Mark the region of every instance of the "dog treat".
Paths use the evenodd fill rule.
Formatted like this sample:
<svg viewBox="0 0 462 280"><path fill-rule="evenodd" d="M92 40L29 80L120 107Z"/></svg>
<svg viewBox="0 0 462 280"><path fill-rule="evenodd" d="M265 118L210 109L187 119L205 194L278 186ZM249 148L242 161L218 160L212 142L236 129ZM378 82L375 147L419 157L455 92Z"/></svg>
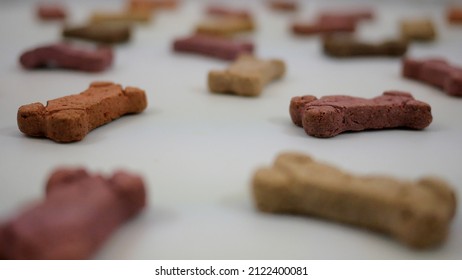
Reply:
<svg viewBox="0 0 462 280"><path fill-rule="evenodd" d="M456 213L456 195L450 185L441 179L433 177L424 177L416 181L406 181L384 176L359 176L347 173L333 166L317 162L308 156L298 153L282 153L276 159L273 166L258 169L255 173L253 179L253 193L256 205L259 210L272 213L284 213L314 216L353 225L380 232L386 233L413 248L422 249L437 246L444 242L447 238L451 221Z"/></svg>
<svg viewBox="0 0 462 280"><path fill-rule="evenodd" d="M323 37L323 49L325 54L335 57L343 57L366 56L401 56L406 53L408 46L407 41L402 39L387 40L377 43L359 41L350 35L340 34L331 34Z"/></svg>
<svg viewBox="0 0 462 280"><path fill-rule="evenodd" d="M295 22L292 26L292 32L297 35L308 35L323 34L327 34L337 32L355 32L356 28L355 22L349 19L340 18L338 19L334 19L327 21L321 21L319 20L311 23L307 22Z"/></svg>
<svg viewBox="0 0 462 280"><path fill-rule="evenodd" d="M319 99L310 95L298 97L292 97L290 105L290 114L294 124L303 128L307 134L315 137L324 138L332 137L347 131L361 131L371 129L380 129L404 127L412 129L424 129L432 122L431 108L428 104L414 99L411 94L405 92L395 91L386 91L380 96L370 99L339 95L325 96Z"/></svg>
<svg viewBox="0 0 462 280"><path fill-rule="evenodd" d="M196 28L196 33L199 34L218 36L229 37L236 34L244 32L249 32L254 30L254 26L252 22L248 20L235 17L209 17L199 22Z"/></svg>
<svg viewBox="0 0 462 280"><path fill-rule="evenodd" d="M436 34L435 28L431 19L425 18L420 19L410 19L401 21L400 25L401 31L402 36L408 40L423 41L431 41L435 40Z"/></svg>
<svg viewBox="0 0 462 280"><path fill-rule="evenodd" d="M56 44L46 45L24 52L20 57L20 62L23 67L27 69L31 69L47 67L71 69L76 70L92 72L102 71L111 66L113 59L113 54L112 49L108 47L88 48L81 47L65 43L58 43Z"/></svg>
<svg viewBox="0 0 462 280"><path fill-rule="evenodd" d="M116 22L128 24L133 23L148 23L151 19L151 12L144 10L129 9L131 10L116 12L109 12L97 11L93 13L90 19L90 22L95 23Z"/></svg>
<svg viewBox="0 0 462 280"><path fill-rule="evenodd" d="M408 58L402 59L402 75L404 77L420 81L430 85L436 86L446 92L448 95L462 97L462 68L450 65L445 59L427 59L419 60Z"/></svg>
<svg viewBox="0 0 462 280"><path fill-rule="evenodd" d="M320 12L318 16L319 21L324 22L332 21L336 21L340 19L348 20L357 23L363 20L370 20L374 18L374 10L366 8L349 9L337 10L328 10Z"/></svg>
<svg viewBox="0 0 462 280"><path fill-rule="evenodd" d="M452 24L462 24L462 7L453 6L448 8L446 17L447 17L448 22Z"/></svg>
<svg viewBox="0 0 462 280"><path fill-rule="evenodd" d="M195 53L208 56L226 60L233 60L237 58L240 54L247 53L252 54L254 47L252 43L244 42L239 42L224 38L214 36L198 35L193 35L188 37L177 39L174 41L173 46L174 51L179 52L186 52Z"/></svg>
<svg viewBox="0 0 462 280"><path fill-rule="evenodd" d="M89 259L118 228L141 212L146 203L146 190L141 176L122 171L115 172L111 177L106 177L99 174L92 175L83 169L57 169L51 175L48 182L46 198L0 226L3 232L0 236L0 259Z"/></svg>
<svg viewBox="0 0 462 280"><path fill-rule="evenodd" d="M129 9L133 10L146 11L150 11L165 9L175 9L178 5L179 0L130 0L129 3Z"/></svg>
<svg viewBox="0 0 462 280"><path fill-rule="evenodd" d="M131 33L131 27L128 25L120 23L94 23L81 26L68 26L64 28L62 33L64 37L73 38L103 43L113 44L114 43L123 43L129 41Z"/></svg>
<svg viewBox="0 0 462 280"><path fill-rule="evenodd" d="M246 10L236 9L231 8L223 6L218 6L212 5L214 6L208 6L206 10L207 15L222 17L231 17L252 20L252 16L250 12Z"/></svg>
<svg viewBox="0 0 462 280"><path fill-rule="evenodd" d="M29 136L40 137L46 137L57 142L69 142L80 141L92 130L126 114L142 112L147 106L147 99L144 91L134 87L126 87L124 90L120 85L108 82L93 82L87 90L79 94L67 96L48 101L46 107L39 103L34 103L22 106L18 109L17 120L20 131Z"/></svg>
<svg viewBox="0 0 462 280"><path fill-rule="evenodd" d="M269 5L273 10L277 11L292 12L297 10L298 8L297 2L296 1L286 0L271 0L269 1Z"/></svg>
<svg viewBox="0 0 462 280"><path fill-rule="evenodd" d="M66 9L64 6L57 4L53 4L49 3L51 4L39 4L37 7L37 15L39 19L44 20L62 20L66 19L67 15Z"/></svg>
<svg viewBox="0 0 462 280"><path fill-rule="evenodd" d="M285 73L285 63L281 60L276 59L270 60L261 60L249 55L241 55L229 68L223 71L210 71L208 75L208 86L211 92L216 93L230 93L243 96L256 96L260 95L265 85L274 80L281 78Z"/></svg>

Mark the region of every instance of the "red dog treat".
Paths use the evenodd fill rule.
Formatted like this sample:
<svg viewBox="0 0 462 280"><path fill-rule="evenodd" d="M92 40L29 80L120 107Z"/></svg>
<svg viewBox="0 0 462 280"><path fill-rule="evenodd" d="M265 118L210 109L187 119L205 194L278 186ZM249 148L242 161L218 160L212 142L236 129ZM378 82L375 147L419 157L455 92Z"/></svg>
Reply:
<svg viewBox="0 0 462 280"><path fill-rule="evenodd" d="M219 37L213 36L199 35L200 34L174 40L173 48L175 52L187 52L200 54L221 59L228 60L233 60L237 58L240 54L247 53L252 54L254 47L252 43L244 42L240 42L234 41L230 39Z"/></svg>
<svg viewBox="0 0 462 280"><path fill-rule="evenodd" d="M274 10L276 11L291 12L296 11L298 8L298 2L289 0L270 0L269 2L269 6Z"/></svg>
<svg viewBox="0 0 462 280"><path fill-rule="evenodd" d="M48 101L46 107L39 103L34 103L22 106L18 109L17 120L20 131L27 135L37 137L46 137L57 142L69 142L80 141L92 130L126 114L133 113L141 113L147 106L147 99L144 91L134 87L126 87L124 90L120 85L108 82L93 82L87 90L79 94L67 96Z"/></svg>
<svg viewBox="0 0 462 280"><path fill-rule="evenodd" d="M89 259L121 225L141 212L146 203L146 190L141 176L122 171L115 172L111 177L106 177L99 174L92 175L83 169L58 169L52 173L46 187L47 192L45 200L36 204L0 226L0 258L7 259Z"/></svg>
<svg viewBox="0 0 462 280"><path fill-rule="evenodd" d="M319 14L319 21L324 22L332 21L336 21L340 19L348 20L353 22L356 23L362 20L369 20L374 18L374 12L372 9L364 8L358 8L356 9L333 10L328 11L324 11Z"/></svg>
<svg viewBox="0 0 462 280"><path fill-rule="evenodd" d="M37 16L42 20L63 20L67 17L67 13L65 7L58 4L39 4L37 8Z"/></svg>
<svg viewBox="0 0 462 280"><path fill-rule="evenodd" d="M449 7L447 11L446 17L449 23L454 24L462 24L462 7L452 6L454 7Z"/></svg>
<svg viewBox="0 0 462 280"><path fill-rule="evenodd" d="M293 122L298 126L303 127L307 134L315 137L326 138L335 136L346 131L359 131L371 129L379 129L403 127L414 129L423 129L429 125L432 121L431 108L428 104L414 99L411 94L405 92L393 91L386 91L380 96L371 99L367 99L356 97L335 95L331 96L325 96L319 99L311 95L292 98L290 105L290 114Z"/></svg>
<svg viewBox="0 0 462 280"><path fill-rule="evenodd" d="M65 43L58 43L56 44L46 45L24 52L19 59L22 66L27 69L31 69L49 67L63 68L83 71L94 72L102 71L112 65L113 57L112 49L108 47L100 47L95 49L85 48Z"/></svg>
<svg viewBox="0 0 462 280"><path fill-rule="evenodd" d="M356 26L355 22L349 19L341 18L334 19L327 21L321 21L319 20L312 23L297 22L292 25L292 30L294 34L299 35L306 35L323 34L337 32L353 32L356 30Z"/></svg>
<svg viewBox="0 0 462 280"><path fill-rule="evenodd" d="M405 58L402 62L402 75L405 77L423 82L437 87L445 91L448 95L462 97L462 68L453 66L443 59L428 59L420 60Z"/></svg>

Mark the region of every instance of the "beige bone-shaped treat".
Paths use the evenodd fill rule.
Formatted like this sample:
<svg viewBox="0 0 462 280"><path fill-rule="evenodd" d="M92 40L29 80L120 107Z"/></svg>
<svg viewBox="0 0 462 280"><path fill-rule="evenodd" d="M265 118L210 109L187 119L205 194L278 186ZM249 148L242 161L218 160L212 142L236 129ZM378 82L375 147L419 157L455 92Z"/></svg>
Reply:
<svg viewBox="0 0 462 280"><path fill-rule="evenodd" d="M300 214L316 216L362 227L386 233L415 248L425 248L441 244L447 238L450 223L455 213L456 205L455 194L448 184L441 179L426 177L415 182L403 181L383 176L354 176L344 172L332 166L317 162L305 155L297 153L283 153L277 157L273 166L257 170L253 178L253 192L257 207L262 211L269 212Z"/></svg>
<svg viewBox="0 0 462 280"><path fill-rule="evenodd" d="M405 39L411 40L422 41L431 41L435 40L436 36L436 30L433 23L431 19L427 18L418 18L414 19L410 19L402 20L400 24L401 31L402 35Z"/></svg>
<svg viewBox="0 0 462 280"><path fill-rule="evenodd" d="M79 94L67 96L48 101L46 107L39 103L34 103L22 106L18 109L17 119L19 130L29 136L42 137L46 137L58 142L67 142L80 141L92 130L126 114L133 113L141 113L147 106L147 99L144 91L134 87L126 87L124 90L120 85L108 82L93 82L87 90Z"/></svg>
<svg viewBox="0 0 462 280"><path fill-rule="evenodd" d="M241 55L229 68L223 71L210 71L208 77L208 85L211 92L218 93L233 93L237 95L248 96L258 96L262 91L264 86L268 83L274 80L282 77L285 73L285 63L281 60L276 59L270 60L261 60L249 55Z"/></svg>

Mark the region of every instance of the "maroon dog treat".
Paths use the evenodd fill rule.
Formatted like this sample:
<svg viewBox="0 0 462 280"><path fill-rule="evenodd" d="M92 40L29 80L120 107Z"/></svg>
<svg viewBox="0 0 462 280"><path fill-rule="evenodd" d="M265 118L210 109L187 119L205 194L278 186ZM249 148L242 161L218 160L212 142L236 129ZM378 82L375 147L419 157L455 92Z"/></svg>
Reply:
<svg viewBox="0 0 462 280"><path fill-rule="evenodd" d="M57 44L46 45L24 52L20 57L20 62L23 67L27 69L32 69L46 67L50 67L63 68L83 71L94 72L103 71L111 65L113 60L113 54L112 49L108 47L90 48L79 47L77 46L65 43L59 43Z"/></svg>
<svg viewBox="0 0 462 280"><path fill-rule="evenodd" d="M187 37L174 40L173 48L175 52L184 52L195 53L213 57L226 60L232 60L236 59L239 55L245 53L252 54L254 47L252 43L244 42L239 42L226 38L219 37L215 36L210 36L197 34Z"/></svg>
<svg viewBox="0 0 462 280"><path fill-rule="evenodd" d="M291 0L269 0L269 5L271 8L272 9L276 11L289 12L293 12L297 10L298 8L298 2Z"/></svg>
<svg viewBox="0 0 462 280"><path fill-rule="evenodd" d="M105 177L99 174L91 175L82 169L58 169L51 176L47 185L47 195L43 201L31 207L0 226L0 257L8 259L88 259L95 253L118 227L135 216L145 207L146 201L145 187L141 177L122 171L115 172L111 177Z"/></svg>
<svg viewBox="0 0 462 280"><path fill-rule="evenodd" d="M67 17L67 13L65 7L61 5L57 4L53 4L49 3L51 4L39 4L37 7L37 16L42 20L63 20Z"/></svg>
<svg viewBox="0 0 462 280"><path fill-rule="evenodd" d="M310 95L292 98L290 105L290 114L293 122L298 126L302 126L307 134L313 136L323 138L332 137L346 131L360 131L370 129L379 129L403 127L414 129L423 129L429 125L432 121L431 108L428 104L414 99L411 94L405 92L395 91L386 91L380 96L371 99L367 99L356 97L336 95L330 96L325 96L319 99Z"/></svg>
<svg viewBox="0 0 462 280"><path fill-rule="evenodd" d="M355 22L348 19L342 18L328 21L322 21L318 20L312 23L304 22L295 22L292 26L292 32L297 35L309 35L330 33L337 32L353 32L356 30L356 26Z"/></svg>
<svg viewBox="0 0 462 280"><path fill-rule="evenodd" d="M445 59L428 59L420 60L405 58L402 62L402 75L405 77L423 82L437 87L441 89L451 96L462 96L462 68L457 67L450 65Z"/></svg>

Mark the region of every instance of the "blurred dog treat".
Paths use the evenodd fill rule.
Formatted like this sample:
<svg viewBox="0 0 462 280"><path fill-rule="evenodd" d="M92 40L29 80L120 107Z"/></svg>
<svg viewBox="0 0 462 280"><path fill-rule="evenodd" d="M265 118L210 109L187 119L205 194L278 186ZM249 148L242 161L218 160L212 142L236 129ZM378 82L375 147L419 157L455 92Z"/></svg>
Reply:
<svg viewBox="0 0 462 280"><path fill-rule="evenodd" d="M108 123L126 114L141 113L147 106L147 99L144 91L134 87L126 87L124 90L120 85L108 82L93 82L87 90L79 94L67 96L48 101L46 107L39 103L34 103L22 106L18 109L17 120L20 131L29 136L40 137L46 137L54 141L64 143L78 141L82 140L90 131L100 126Z"/></svg>
<svg viewBox="0 0 462 280"><path fill-rule="evenodd" d="M196 27L196 33L199 34L215 36L226 37L230 37L239 33L253 31L254 28L253 23L245 19L238 18L232 17L211 17L205 19L198 23Z"/></svg>
<svg viewBox="0 0 462 280"><path fill-rule="evenodd" d="M372 20L375 16L374 10L369 8L343 8L345 9L329 10L321 11L318 15L318 20L321 22L336 21L341 19L348 20L352 22L357 23L363 20Z"/></svg>
<svg viewBox="0 0 462 280"><path fill-rule="evenodd" d="M59 168L52 173L47 184L47 194L44 200L27 209L15 217L0 225L0 259L86 259L91 258L104 243L120 226L140 213L146 203L146 190L141 176L123 171L115 172L112 176L106 177L99 174L92 175L83 169L69 169Z"/></svg>
<svg viewBox="0 0 462 280"><path fill-rule="evenodd" d="M460 7L456 6L452 6L447 9L447 12L446 17L448 22L452 24L462 24L462 6Z"/></svg>
<svg viewBox="0 0 462 280"><path fill-rule="evenodd" d="M337 32L355 32L356 28L356 24L352 21L348 19L342 18L337 19L333 19L328 21L316 21L311 23L307 22L303 22L299 21L294 23L292 26L292 32L297 35L308 35L323 34L327 34Z"/></svg>
<svg viewBox="0 0 462 280"><path fill-rule="evenodd" d="M19 59L22 66L27 69L33 69L46 67L53 68L60 68L77 70L81 71L96 72L105 70L112 65L113 57L113 53L111 47L105 47L91 48L74 45L67 43L57 43L55 44L47 45L28 50L21 55Z"/></svg>
<svg viewBox="0 0 462 280"><path fill-rule="evenodd" d="M276 11L293 12L297 10L298 8L298 2L293 0L269 0L268 3L271 8Z"/></svg>
<svg viewBox="0 0 462 280"><path fill-rule="evenodd" d="M462 97L462 68L451 65L446 60L437 58L423 59L419 60L410 58L404 58L402 61L402 75L404 77L420 81L427 84L432 85L441 89L449 95L453 96Z"/></svg>
<svg viewBox="0 0 462 280"><path fill-rule="evenodd" d="M406 53L408 46L407 40L402 39L386 40L376 43L359 41L351 35L341 34L330 34L323 37L323 49L325 54L336 57L344 57L367 56L401 56Z"/></svg>
<svg viewBox="0 0 462 280"><path fill-rule="evenodd" d="M262 60L250 55L242 55L224 71L210 71L208 75L208 86L211 92L216 93L230 93L243 96L256 96L260 95L265 85L274 80L281 78L285 73L285 63L281 60L276 59L268 60Z"/></svg>
<svg viewBox="0 0 462 280"><path fill-rule="evenodd" d="M67 38L71 38L110 44L118 43L122 43L126 42L130 40L131 32L131 28L129 25L120 23L91 23L86 25L76 26L65 26L62 32L62 35Z"/></svg>
<svg viewBox="0 0 462 280"><path fill-rule="evenodd" d="M248 10L242 9L237 9L224 6L216 5L211 5L206 8L206 14L213 16L226 17L231 17L252 20L252 15Z"/></svg>
<svg viewBox="0 0 462 280"><path fill-rule="evenodd" d="M179 52L183 52L194 53L217 58L227 60L233 60L237 58L240 54L247 53L252 54L254 48L253 44L248 42L242 42L220 37L203 35L193 35L187 37L176 39L173 44L174 51Z"/></svg>
<svg viewBox="0 0 462 280"><path fill-rule="evenodd" d="M147 11L139 10L128 10L124 11L116 12L112 12L96 11L91 15L90 22L94 23L98 23L115 22L128 24L133 23L148 23L151 19L151 12Z"/></svg>
<svg viewBox="0 0 462 280"><path fill-rule="evenodd" d="M180 0L129 0L129 4L128 5L131 10L149 11L151 12L157 10L169 9L173 9L177 8L179 1Z"/></svg>
<svg viewBox="0 0 462 280"><path fill-rule="evenodd" d="M55 3L42 3L37 5L37 15L39 19L44 20L62 20L66 19L67 15L67 11L65 7L62 5Z"/></svg>
<svg viewBox="0 0 462 280"><path fill-rule="evenodd" d="M265 212L304 215L323 218L334 221L353 225L387 234L415 249L423 249L440 245L447 239L451 222L455 214L457 202L454 191L448 183L441 179L434 177L424 177L416 181L405 181L386 176L360 176L347 173L333 166L323 163L317 162L310 157L300 153L280 153L272 166L258 169L253 176L253 194L256 206L260 210Z"/></svg>
<svg viewBox="0 0 462 280"><path fill-rule="evenodd" d="M401 33L404 38L408 40L423 41L434 41L436 37L436 30L433 23L431 19L427 18L422 18L418 19L410 19L402 20L400 24Z"/></svg>
<svg viewBox="0 0 462 280"><path fill-rule="evenodd" d="M393 91L386 91L380 96L370 99L339 95L325 96L319 99L311 95L292 98L290 105L290 114L293 122L298 126L303 127L307 134L315 137L324 138L332 137L347 131L359 131L375 129L399 128L404 127L414 129L423 129L429 125L432 120L431 107L426 103L414 99L411 94L405 92Z"/></svg>

